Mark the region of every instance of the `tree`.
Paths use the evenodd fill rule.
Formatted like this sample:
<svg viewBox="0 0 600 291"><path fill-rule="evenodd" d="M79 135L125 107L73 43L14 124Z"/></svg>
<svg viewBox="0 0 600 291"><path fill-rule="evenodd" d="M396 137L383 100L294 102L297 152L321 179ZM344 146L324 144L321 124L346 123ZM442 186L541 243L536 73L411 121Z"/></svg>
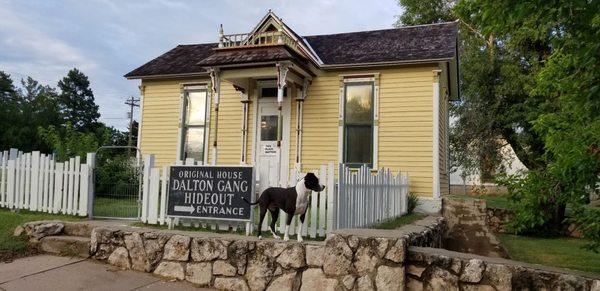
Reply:
<svg viewBox="0 0 600 291"><path fill-rule="evenodd" d="M584 234L594 240L591 249L600 250L600 210L585 206L589 196L600 183L600 64L597 59L600 54L600 3L596 1L556 1L539 4L501 0L491 3L484 1L474 1L482 12L482 23L490 33L505 35L506 47L518 52L535 50L540 54L531 56L540 60L533 76L531 86L525 88L531 98L539 102L529 120L534 132L542 139L544 152L542 157L545 166L530 172L525 178L509 181L509 185L514 186L517 219L514 225L517 231L526 232L536 228L556 228L563 223L567 205L574 211L573 219ZM526 206L536 206L537 213Z"/></svg>
<svg viewBox="0 0 600 291"><path fill-rule="evenodd" d="M98 118L100 117L99 108L95 103L94 95L90 87L90 83L87 76L75 68L68 72L67 76L57 83L60 91L60 110L65 122L70 122L75 130L85 132L94 131L97 125Z"/></svg>
<svg viewBox="0 0 600 291"><path fill-rule="evenodd" d="M12 79L11 79L10 75L0 70L0 128L3 128L0 132L0 143L1 149L6 149L15 143L15 135L13 131L17 128L14 127L15 117L19 117L19 108L18 95Z"/></svg>
<svg viewBox="0 0 600 291"><path fill-rule="evenodd" d="M22 88L20 91L21 101L20 107L21 109L21 120L19 128L21 142L17 147L21 150L28 151L38 150L44 152L50 152L52 149L50 145L38 137L38 132L37 128L40 126L46 127L51 126L61 126L62 121L58 105L58 95L55 89L49 86L42 85L31 77L27 77L25 80L21 80Z"/></svg>
<svg viewBox="0 0 600 291"><path fill-rule="evenodd" d="M400 6L404 8L403 13L397 17L396 26L426 24L450 21L454 20L451 9L454 5L456 1L452 0L422 1L424 0L399 0L398 2Z"/></svg>
<svg viewBox="0 0 600 291"><path fill-rule="evenodd" d="M16 90L12 80L9 74L5 73L4 71L0 71L0 101L5 101L6 99L10 99L15 96Z"/></svg>
<svg viewBox="0 0 600 291"><path fill-rule="evenodd" d="M51 145L58 160L60 161L64 161L72 157L79 156L86 156L87 153L91 152L95 152L101 143L96 137L95 133L85 133L76 131L70 123L67 123L63 130L54 126L50 126L46 128L38 128L41 139Z"/></svg>

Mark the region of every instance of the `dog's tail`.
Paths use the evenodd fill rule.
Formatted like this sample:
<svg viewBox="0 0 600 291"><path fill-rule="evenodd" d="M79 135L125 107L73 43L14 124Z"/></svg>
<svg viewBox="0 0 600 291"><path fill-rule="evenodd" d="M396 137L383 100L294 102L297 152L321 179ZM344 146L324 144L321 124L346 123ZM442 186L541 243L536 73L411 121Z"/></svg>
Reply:
<svg viewBox="0 0 600 291"><path fill-rule="evenodd" d="M253 203L249 201L245 198L242 199L247 203L251 205L256 205L260 202L257 201Z"/></svg>

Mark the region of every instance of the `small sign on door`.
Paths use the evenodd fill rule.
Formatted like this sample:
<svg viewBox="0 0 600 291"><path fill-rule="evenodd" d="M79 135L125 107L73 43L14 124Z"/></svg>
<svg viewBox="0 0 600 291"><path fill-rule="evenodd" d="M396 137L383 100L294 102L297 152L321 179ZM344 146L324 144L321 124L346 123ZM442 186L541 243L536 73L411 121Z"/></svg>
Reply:
<svg viewBox="0 0 600 291"><path fill-rule="evenodd" d="M275 146L271 144L264 144L263 147L263 154L272 155L273 155L277 154L277 150Z"/></svg>

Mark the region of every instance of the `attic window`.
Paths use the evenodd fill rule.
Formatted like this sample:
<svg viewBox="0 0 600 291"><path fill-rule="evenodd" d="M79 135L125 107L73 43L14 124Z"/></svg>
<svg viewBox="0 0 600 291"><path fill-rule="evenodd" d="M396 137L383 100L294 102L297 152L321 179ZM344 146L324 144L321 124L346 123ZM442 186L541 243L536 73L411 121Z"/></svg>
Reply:
<svg viewBox="0 0 600 291"><path fill-rule="evenodd" d="M271 24L264 30L267 32L271 32L278 31L278 29L272 24Z"/></svg>

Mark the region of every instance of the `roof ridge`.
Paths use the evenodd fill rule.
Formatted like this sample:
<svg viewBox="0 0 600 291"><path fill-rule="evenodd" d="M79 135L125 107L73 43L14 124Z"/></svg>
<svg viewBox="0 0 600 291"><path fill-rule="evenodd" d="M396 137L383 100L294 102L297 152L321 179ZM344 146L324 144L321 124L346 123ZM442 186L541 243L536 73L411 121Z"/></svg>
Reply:
<svg viewBox="0 0 600 291"><path fill-rule="evenodd" d="M177 47L182 46L191 46L208 45L218 45L218 43L216 42L212 43L201 43L185 44L178 44Z"/></svg>
<svg viewBox="0 0 600 291"><path fill-rule="evenodd" d="M447 22L441 22L437 23L425 24L406 26L390 28L379 29L371 30L355 31L338 33L328 34L324 34L308 35L302 36L303 38L310 37L329 36L336 35L351 34L367 32L389 31L392 30L400 30L404 29L421 27L428 26L434 26L441 25L454 24L458 22L456 21L449 21Z"/></svg>
<svg viewBox="0 0 600 291"><path fill-rule="evenodd" d="M449 21L447 22L441 22L437 23L425 24L406 26L390 28L379 29L371 30L355 31L338 33L328 34L323 34L309 35L299 36L302 38L310 37L327 36L349 34L368 32L388 31L393 30L400 30L404 29L421 27L428 26L432 26L452 24L457 23L457 21ZM210 43L203 43L181 44L176 45L178 46L187 46L210 45L217 45L217 42L212 42Z"/></svg>

